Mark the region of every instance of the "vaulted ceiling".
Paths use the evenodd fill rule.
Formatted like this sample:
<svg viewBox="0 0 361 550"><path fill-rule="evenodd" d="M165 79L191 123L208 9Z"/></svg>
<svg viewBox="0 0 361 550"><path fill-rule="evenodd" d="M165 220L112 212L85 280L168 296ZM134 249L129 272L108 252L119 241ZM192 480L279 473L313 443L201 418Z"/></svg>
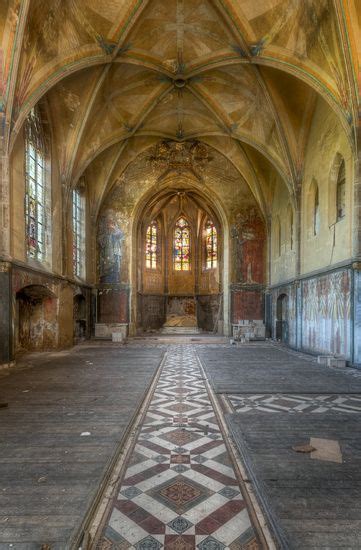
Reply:
<svg viewBox="0 0 361 550"><path fill-rule="evenodd" d="M63 184L74 185L86 170L99 166L103 186L99 196L104 196L106 189L138 153L162 139L203 141L228 157L239 169L261 205L268 201L261 179L268 169L274 170L282 178L292 195L296 195L302 171L308 134L317 101L325 101L335 113L352 143L357 125L357 48L354 44L355 32L347 20L358 11L357 0L188 0L3 0L0 13L6 85L3 91L3 101L7 116L8 144L11 148L30 108L42 98L46 98L58 151L59 169Z"/></svg>

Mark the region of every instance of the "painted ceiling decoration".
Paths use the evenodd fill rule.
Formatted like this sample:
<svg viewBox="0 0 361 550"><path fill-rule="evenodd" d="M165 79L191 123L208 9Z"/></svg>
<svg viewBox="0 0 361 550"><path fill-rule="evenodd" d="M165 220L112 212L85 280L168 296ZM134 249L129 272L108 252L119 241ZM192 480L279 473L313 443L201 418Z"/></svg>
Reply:
<svg viewBox="0 0 361 550"><path fill-rule="evenodd" d="M0 17L2 26L3 80L7 85L1 90L2 106L6 116L7 142L10 151L31 107L40 100L46 101L54 126L62 181L71 187L88 171L98 171L104 184L97 197L99 202L113 182L136 156L158 143L158 163L162 148L169 148L174 156L182 151L185 156L185 167L200 173L204 155L212 156L211 147L225 155L243 175L258 202L265 207L269 191L263 173L272 169L282 178L292 197L296 201L308 134L316 103L324 100L336 115L354 146L357 127L357 53L353 45L352 31L347 24L349 2L340 0L117 0L9 0L2 2ZM202 160L195 162L193 147L200 148ZM177 143L188 143L177 152Z"/></svg>

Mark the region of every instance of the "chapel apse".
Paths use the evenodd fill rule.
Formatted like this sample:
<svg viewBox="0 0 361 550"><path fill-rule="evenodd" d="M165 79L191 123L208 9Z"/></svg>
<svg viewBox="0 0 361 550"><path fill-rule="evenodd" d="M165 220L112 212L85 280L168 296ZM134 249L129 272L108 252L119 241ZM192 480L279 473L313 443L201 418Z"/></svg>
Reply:
<svg viewBox="0 0 361 550"><path fill-rule="evenodd" d="M266 274L265 267L266 229L258 206L248 186L234 166L219 152L203 143L163 141L140 154L119 177L105 200L99 215L97 233L99 301L104 303L109 292L128 292L131 286L137 287L137 325L139 329L158 328L163 324L168 312L175 311L185 315L191 309L204 329L215 328L217 317L221 322L224 314L220 312L222 298L224 269L231 284L236 284L238 288L232 288L232 295L236 296L252 290L248 297L248 318L263 318L260 309ZM177 222L181 217L185 219L190 231L189 243L190 265L186 270L177 270L174 264L174 233ZM217 234L217 268L205 269L205 226L208 220L213 223ZM153 270L144 262L147 231L152 222L158 228L156 264ZM228 261L224 265L224 231L227 231ZM127 266L133 254L134 275L132 280ZM230 220L232 224L225 226L217 210L222 209L224 218ZM145 196L149 198L137 218L137 211ZM238 307L237 316L244 315L246 311L244 307ZM136 246L134 233L136 224L138 224Z"/></svg>

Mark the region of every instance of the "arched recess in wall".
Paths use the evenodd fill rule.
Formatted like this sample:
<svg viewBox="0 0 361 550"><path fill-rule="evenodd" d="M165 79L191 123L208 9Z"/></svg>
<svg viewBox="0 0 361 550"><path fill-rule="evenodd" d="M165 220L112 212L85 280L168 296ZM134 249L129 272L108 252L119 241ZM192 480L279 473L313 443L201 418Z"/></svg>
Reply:
<svg viewBox="0 0 361 550"><path fill-rule="evenodd" d="M346 205L347 183L345 161L343 157L340 153L337 153L331 168L329 179L329 191L328 195L329 199L328 210L328 220L329 226L333 225L346 217Z"/></svg>
<svg viewBox="0 0 361 550"><path fill-rule="evenodd" d="M274 222L273 233L273 258L276 259L280 257L281 255L282 236L281 225L280 217L277 215L275 218Z"/></svg>
<svg viewBox="0 0 361 550"><path fill-rule="evenodd" d="M55 294L48 288L42 285L29 285L19 290L16 294L15 335L15 351L18 353L22 351L31 351L52 349L56 348L58 341L58 300Z"/></svg>
<svg viewBox="0 0 361 550"><path fill-rule="evenodd" d="M228 276L228 253L224 248L224 239L225 227L219 205L210 204L209 200L203 193L191 186L185 188L175 182L174 187L167 187L146 197L140 206L134 228L137 244L133 261L135 279L134 284L137 291L136 304L133 296L133 322L138 330L155 330L161 328L170 316L187 317L195 316L198 328L208 331L218 330L218 323L223 324L223 315L229 315L229 311L224 312L224 297L223 288ZM156 222L159 229L159 239L157 249L157 265L152 269L147 261L149 228ZM213 238L217 235L217 244L213 241L213 252L216 247L217 261L213 255L212 265L207 266L206 247L206 226L209 220L211 223Z"/></svg>
<svg viewBox="0 0 361 550"><path fill-rule="evenodd" d="M289 320L289 295L283 293L278 296L276 308L277 308L276 315L277 313L276 326L276 339L288 344L289 328L288 324Z"/></svg>
<svg viewBox="0 0 361 550"><path fill-rule="evenodd" d="M317 181L313 177L308 189L306 196L306 217L307 237L310 238L317 236L320 230L321 218L321 213L320 198L319 187Z"/></svg>
<svg viewBox="0 0 361 550"><path fill-rule="evenodd" d="M294 248L294 211L291 204L288 204L287 209L287 220L286 218L287 228L285 238L289 250L293 250Z"/></svg>

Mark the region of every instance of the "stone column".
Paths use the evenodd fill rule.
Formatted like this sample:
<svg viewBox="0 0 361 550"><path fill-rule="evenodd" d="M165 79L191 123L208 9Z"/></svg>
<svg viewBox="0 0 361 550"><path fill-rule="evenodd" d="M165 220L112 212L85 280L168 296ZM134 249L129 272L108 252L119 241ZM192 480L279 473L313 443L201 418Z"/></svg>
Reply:
<svg viewBox="0 0 361 550"><path fill-rule="evenodd" d="M11 270L11 263L0 261L0 305L1 303L0 312L0 367L3 365L8 365L14 360L13 352L12 329L12 305Z"/></svg>
<svg viewBox="0 0 361 550"><path fill-rule="evenodd" d="M361 260L361 127L359 127L358 132L357 155L355 159L354 171L353 194L354 201L353 232L353 256L355 260Z"/></svg>
<svg viewBox="0 0 361 550"><path fill-rule="evenodd" d="M355 262L352 267L353 269L353 311L351 314L351 323L353 320L353 364L357 365L361 367L361 262Z"/></svg>
<svg viewBox="0 0 361 550"><path fill-rule="evenodd" d="M7 259L10 257L10 193L9 170L9 158L6 151L5 134L6 130L5 123L5 116L4 114L0 116L1 139L0 144L0 256Z"/></svg>
<svg viewBox="0 0 361 550"><path fill-rule="evenodd" d="M356 157L355 162L353 189L354 198L353 234L353 257L355 261L352 266L353 270L353 311L351 314L353 318L351 322L353 322L353 363L361 366L361 128L359 123L357 149L358 153Z"/></svg>

